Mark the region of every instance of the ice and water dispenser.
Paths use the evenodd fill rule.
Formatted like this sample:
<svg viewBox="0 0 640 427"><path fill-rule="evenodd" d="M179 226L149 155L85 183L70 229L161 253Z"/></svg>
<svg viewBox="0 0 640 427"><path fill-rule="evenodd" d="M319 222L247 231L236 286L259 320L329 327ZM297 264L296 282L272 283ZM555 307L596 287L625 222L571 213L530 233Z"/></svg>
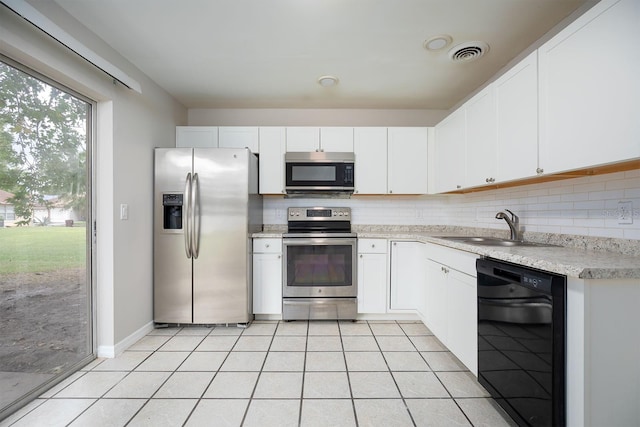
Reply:
<svg viewBox="0 0 640 427"><path fill-rule="evenodd" d="M170 194L163 194L163 230L173 230L182 229L183 207L183 194L179 193L174 193Z"/></svg>

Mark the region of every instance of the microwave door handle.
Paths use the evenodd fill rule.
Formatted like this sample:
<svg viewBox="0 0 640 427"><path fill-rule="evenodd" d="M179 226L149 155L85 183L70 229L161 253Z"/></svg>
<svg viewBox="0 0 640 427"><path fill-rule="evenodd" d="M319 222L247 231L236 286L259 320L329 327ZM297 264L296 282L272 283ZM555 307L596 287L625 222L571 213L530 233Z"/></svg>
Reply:
<svg viewBox="0 0 640 427"><path fill-rule="evenodd" d="M183 214L183 218L185 218L184 225L184 236L185 252L188 259L192 258L191 245L190 220L191 212L191 198L192 178L191 173L188 173L185 180L184 198L184 202L183 204L185 208Z"/></svg>
<svg viewBox="0 0 640 427"><path fill-rule="evenodd" d="M200 211L199 178L198 173L194 173L193 177L192 188L192 203L193 203L191 215L192 215L192 238L192 254L194 259L197 259L199 255L200 222Z"/></svg>

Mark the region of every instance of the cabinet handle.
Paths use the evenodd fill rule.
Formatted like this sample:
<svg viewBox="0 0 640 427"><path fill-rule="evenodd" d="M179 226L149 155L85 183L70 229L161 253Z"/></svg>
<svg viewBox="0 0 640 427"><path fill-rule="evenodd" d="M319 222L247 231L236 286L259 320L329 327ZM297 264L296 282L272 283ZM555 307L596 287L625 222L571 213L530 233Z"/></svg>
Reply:
<svg viewBox="0 0 640 427"><path fill-rule="evenodd" d="M265 247L268 248L271 246L269 244L265 244Z"/></svg>
<svg viewBox="0 0 640 427"><path fill-rule="evenodd" d="M375 244L372 244L371 247L374 248L375 248Z"/></svg>
<svg viewBox="0 0 640 427"><path fill-rule="evenodd" d="M391 190L389 190L389 194L392 194L394 192Z"/></svg>
<svg viewBox="0 0 640 427"><path fill-rule="evenodd" d="M397 244L395 241L393 245L396 246Z"/></svg>
<svg viewBox="0 0 640 427"><path fill-rule="evenodd" d="M486 183L489 183L490 181L489 177L488 179L487 177L485 180Z"/></svg>
<svg viewBox="0 0 640 427"><path fill-rule="evenodd" d="M462 186L460 185L456 185L457 190L458 189L462 188Z"/></svg>
<svg viewBox="0 0 640 427"><path fill-rule="evenodd" d="M537 168L536 171L537 174L541 174L544 173L544 169L542 168Z"/></svg>
<svg viewBox="0 0 640 427"><path fill-rule="evenodd" d="M281 255L278 255L277 258L280 259L281 257Z"/></svg>
<svg viewBox="0 0 640 427"><path fill-rule="evenodd" d="M363 255L361 253L359 257L362 258L363 258Z"/></svg>

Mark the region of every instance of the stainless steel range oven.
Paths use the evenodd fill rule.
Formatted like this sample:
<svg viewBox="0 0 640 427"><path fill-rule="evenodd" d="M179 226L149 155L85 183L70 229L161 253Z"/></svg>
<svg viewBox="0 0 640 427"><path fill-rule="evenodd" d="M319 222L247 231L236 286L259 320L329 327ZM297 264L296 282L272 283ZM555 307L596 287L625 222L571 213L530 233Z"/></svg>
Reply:
<svg viewBox="0 0 640 427"><path fill-rule="evenodd" d="M357 245L356 234L351 232L351 208L329 208L321 207L299 208L288 208L288 232L283 235L283 320L321 319L355 319L357 311L356 253Z"/></svg>

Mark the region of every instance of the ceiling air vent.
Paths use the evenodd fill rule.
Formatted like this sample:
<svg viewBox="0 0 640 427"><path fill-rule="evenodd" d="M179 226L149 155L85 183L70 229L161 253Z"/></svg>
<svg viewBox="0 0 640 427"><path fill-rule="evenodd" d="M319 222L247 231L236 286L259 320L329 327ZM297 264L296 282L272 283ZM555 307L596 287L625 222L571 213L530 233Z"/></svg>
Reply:
<svg viewBox="0 0 640 427"><path fill-rule="evenodd" d="M486 43L482 42L470 42L456 45L449 51L449 55L450 59L454 62L469 62L475 60L479 58L489 51L489 47Z"/></svg>

